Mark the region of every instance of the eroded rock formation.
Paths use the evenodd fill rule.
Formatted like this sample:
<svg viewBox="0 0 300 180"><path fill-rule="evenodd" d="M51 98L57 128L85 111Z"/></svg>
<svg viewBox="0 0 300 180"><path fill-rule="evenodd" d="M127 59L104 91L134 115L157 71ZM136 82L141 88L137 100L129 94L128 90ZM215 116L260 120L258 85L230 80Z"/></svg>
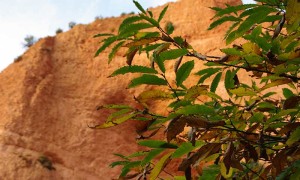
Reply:
<svg viewBox="0 0 300 180"><path fill-rule="evenodd" d="M98 124L103 122L107 113L96 111L97 105L112 103L125 103L134 104L133 95L145 87L132 90L124 89L128 83L129 76L110 79L106 78L113 70L124 64L123 52L119 52L114 61L108 66L107 61L109 49L96 58L92 57L99 46L98 40L92 37L98 33L115 32L124 17L99 20L87 25L78 25L69 31L56 36L42 39L23 54L19 61L12 64L0 74L0 115L0 179L28 179L32 180L39 179L111 179L117 176L118 169L112 169L107 166L117 158L111 153L119 153L128 154L138 149L135 143L135 131L139 124L129 122L119 126L119 128L112 128L104 130L93 130L88 128L87 124ZM164 19L163 23L170 21L176 26L175 35L181 35L191 43L195 49L204 54L219 54L219 48L224 47L223 37L226 25L211 31L206 30L210 23L214 12L207 7L222 6L226 3L231 4L241 4L240 0L213 1L201 0L182 0L175 3L170 3L169 9ZM43 156L49 158L56 170L50 170L37 160ZM163 7L158 7L153 9L156 15L161 11ZM142 54L139 59L146 59Z"/></svg>

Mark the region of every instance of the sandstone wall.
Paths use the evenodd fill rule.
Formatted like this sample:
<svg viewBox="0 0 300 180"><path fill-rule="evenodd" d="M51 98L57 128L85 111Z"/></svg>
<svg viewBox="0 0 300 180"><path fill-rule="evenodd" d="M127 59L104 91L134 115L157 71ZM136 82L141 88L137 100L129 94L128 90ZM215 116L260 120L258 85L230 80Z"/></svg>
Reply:
<svg viewBox="0 0 300 180"><path fill-rule="evenodd" d="M107 166L113 161L117 159L112 153L119 153L128 154L139 149L135 144L135 131L139 124L128 122L118 127L105 130L92 130L87 127L88 124L98 124L103 122L107 113L96 111L97 105L112 103L129 103L135 105L132 96L147 87L142 87L132 90L125 89L130 76L114 78L106 78L112 71L125 63L121 51L111 65L106 64L109 51L106 51L96 58L92 57L99 46L98 39L91 38L98 33L115 32L124 17L99 20L87 25L78 25L69 31L56 36L42 39L23 54L19 61L12 64L0 74L0 156L0 179L7 179L11 180L22 179L34 180L43 179L111 179L117 177L118 169L111 169ZM175 35L182 35L200 52L206 54L219 54L219 48L224 47L223 36L227 27L223 26L212 31L206 31L214 12L207 7L218 6L224 6L224 3L241 4L240 0L215 1L197 0L182 0L176 3L171 3L163 23L170 20L176 26ZM51 171L41 165L37 160L43 154L51 159L56 170ZM163 7L158 7L152 10L157 14L161 11ZM142 61L146 57L142 55L138 58Z"/></svg>

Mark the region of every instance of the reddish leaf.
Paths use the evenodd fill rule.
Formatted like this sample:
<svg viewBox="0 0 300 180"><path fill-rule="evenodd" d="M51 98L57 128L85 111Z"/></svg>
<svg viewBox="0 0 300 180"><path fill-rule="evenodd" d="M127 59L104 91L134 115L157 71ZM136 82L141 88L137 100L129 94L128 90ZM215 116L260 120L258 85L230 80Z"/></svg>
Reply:
<svg viewBox="0 0 300 180"><path fill-rule="evenodd" d="M271 159L272 164L276 171L275 172L276 176L282 172L287 162L287 157L285 153L285 151L282 151L278 153L277 152L276 156Z"/></svg>
<svg viewBox="0 0 300 180"><path fill-rule="evenodd" d="M282 128L279 132L281 134L285 134L294 130L298 127L300 126L300 122L297 122L293 123L289 123Z"/></svg>
<svg viewBox="0 0 300 180"><path fill-rule="evenodd" d="M283 105L283 109L291 109L295 108L299 105L300 101L300 96L292 96L287 99L285 101Z"/></svg>
<svg viewBox="0 0 300 180"><path fill-rule="evenodd" d="M129 51L126 56L127 59L126 62L129 66L132 64L132 61L134 57L138 50L138 48L136 48L132 50L129 49Z"/></svg>
<svg viewBox="0 0 300 180"><path fill-rule="evenodd" d="M183 160L181 164L179 165L178 170L180 171L184 171L192 165L196 163L198 161L200 161L211 155L215 154L215 153L219 152L219 151L221 147L221 143L211 143L203 146L195 153L189 157Z"/></svg>
<svg viewBox="0 0 300 180"><path fill-rule="evenodd" d="M224 155L224 157L223 161L225 165L226 169L226 174L228 174L230 169L232 156L234 151L234 146L232 142L230 142Z"/></svg>
<svg viewBox="0 0 300 180"><path fill-rule="evenodd" d="M172 119L168 125L166 132L167 140L169 142L173 139L180 133L183 131L186 124L186 120L183 118L175 117L177 118Z"/></svg>
<svg viewBox="0 0 300 180"><path fill-rule="evenodd" d="M128 43L123 46L126 47L141 46L147 44L149 44L153 42L157 41L161 39L160 37L153 37L149 38L146 38L131 42Z"/></svg>
<svg viewBox="0 0 300 180"><path fill-rule="evenodd" d="M203 118L199 117L187 116L189 117L185 117L187 121L187 125L192 127L205 128L210 129L208 128L219 126L224 126L226 124L225 121L221 121L213 122L206 120Z"/></svg>
<svg viewBox="0 0 300 180"><path fill-rule="evenodd" d="M252 133L254 131L258 128L260 124L258 123L257 123L253 125L245 132L250 133Z"/></svg>
<svg viewBox="0 0 300 180"><path fill-rule="evenodd" d="M241 141L241 142L245 147L245 148L249 154L248 154L250 159L253 159L256 163L258 159L258 154L254 147L248 143L244 141Z"/></svg>
<svg viewBox="0 0 300 180"><path fill-rule="evenodd" d="M270 83L269 83L260 89L262 92L264 90L272 87L281 85L291 83L289 82L293 82L289 79L279 79L274 81Z"/></svg>

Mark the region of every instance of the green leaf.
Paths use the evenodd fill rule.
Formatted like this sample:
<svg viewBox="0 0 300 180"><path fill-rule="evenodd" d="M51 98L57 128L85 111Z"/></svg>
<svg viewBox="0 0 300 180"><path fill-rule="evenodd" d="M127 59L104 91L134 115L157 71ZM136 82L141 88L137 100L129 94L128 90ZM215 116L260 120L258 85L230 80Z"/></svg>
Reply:
<svg viewBox="0 0 300 180"><path fill-rule="evenodd" d="M158 19L158 23L162 20L168 8L168 6L166 6L161 12Z"/></svg>
<svg viewBox="0 0 300 180"><path fill-rule="evenodd" d="M223 16L225 17L220 18L212 23L210 25L208 29L209 30L210 30L224 23L224 22L231 21L239 21L242 19L232 16Z"/></svg>
<svg viewBox="0 0 300 180"><path fill-rule="evenodd" d="M210 90L211 92L215 92L218 86L221 79L222 73L223 72L219 72L215 77L212 82L211 85Z"/></svg>
<svg viewBox="0 0 300 180"><path fill-rule="evenodd" d="M191 115L195 114L196 115L204 115L215 114L215 113L214 109L204 105L200 105L196 104L197 105L189 105L184 107L180 109L175 112L176 114Z"/></svg>
<svg viewBox="0 0 300 180"><path fill-rule="evenodd" d="M144 73L155 74L159 73L154 69L143 66L133 65L131 66L124 66L114 71L109 77L113 77L117 75L124 74L122 75L129 73Z"/></svg>
<svg viewBox="0 0 300 180"><path fill-rule="evenodd" d="M131 109L121 109L121 110L111 113L108 117L106 121L107 122L113 121L113 119L120 116L128 113L132 111Z"/></svg>
<svg viewBox="0 0 300 180"><path fill-rule="evenodd" d="M133 161L129 162L122 168L120 176L121 177L125 177L131 169L136 167L140 166L141 161ZM120 179L122 178L118 178Z"/></svg>
<svg viewBox="0 0 300 180"><path fill-rule="evenodd" d="M228 90L233 88L235 87L234 82L234 77L236 73L232 72L231 70L227 70L225 75L225 79L224 81L225 87L227 91L229 94L230 95L231 95L230 91Z"/></svg>
<svg viewBox="0 0 300 180"><path fill-rule="evenodd" d="M202 95L207 94L208 90L207 92L208 86L206 85L197 85L193 86L187 90L186 94L184 96L184 100L193 101L199 96Z"/></svg>
<svg viewBox="0 0 300 180"><path fill-rule="evenodd" d="M169 33L169 35L173 33L174 29L173 23L172 22L168 22L165 27L165 29L167 33L168 35Z"/></svg>
<svg viewBox="0 0 300 180"><path fill-rule="evenodd" d="M143 156L147 155L149 152L147 151L136 151L138 152L134 152L134 153L125 157L130 158L131 158Z"/></svg>
<svg viewBox="0 0 300 180"><path fill-rule="evenodd" d="M96 57L97 56L102 52L113 43L117 40L117 37L115 36L111 36L113 37L110 37L102 41L104 42L102 46L96 51L95 56Z"/></svg>
<svg viewBox="0 0 300 180"><path fill-rule="evenodd" d="M123 28L129 24L131 24L135 22L143 20L142 19L142 18L138 16L131 16L127 18L123 20L124 21L120 24L118 32L119 30L119 32L123 29L125 29Z"/></svg>
<svg viewBox="0 0 300 180"><path fill-rule="evenodd" d="M146 11L144 9L137 1L133 0L133 2L138 9L143 13L146 14Z"/></svg>
<svg viewBox="0 0 300 180"><path fill-rule="evenodd" d="M164 60L161 59L160 56L155 53L153 53L153 57L155 62L158 66L160 70L164 73L165 73L166 69L165 70Z"/></svg>
<svg viewBox="0 0 300 180"><path fill-rule="evenodd" d="M259 23L266 18L266 16L270 13L274 11L275 10L271 8L267 8L266 6L260 6L254 9L256 10L252 12L240 25L236 31L231 32L228 36L226 40L226 43L229 44L236 39L244 35L254 24ZM230 35L231 34L233 35Z"/></svg>
<svg viewBox="0 0 300 180"><path fill-rule="evenodd" d="M243 87L239 87L234 89L229 89L229 92L236 95L237 96L241 97L244 96L253 96L257 95L257 93L247 88Z"/></svg>
<svg viewBox="0 0 300 180"><path fill-rule="evenodd" d="M145 158L141 161L141 166L144 166L152 160L158 155L164 151L166 149L162 148L157 148L159 149L153 149L150 151L149 152Z"/></svg>
<svg viewBox="0 0 300 180"><path fill-rule="evenodd" d="M174 144L165 142L166 141L154 140L141 140L143 141L138 141L138 143L139 145L148 147L153 148L167 148L174 149L178 148L178 146Z"/></svg>
<svg viewBox="0 0 300 180"><path fill-rule="evenodd" d="M178 69L178 71L176 73L176 82L177 86L181 86L183 82L187 79L191 72L194 67L194 61L189 61L185 63Z"/></svg>
<svg viewBox="0 0 300 180"><path fill-rule="evenodd" d="M238 50L237 48L224 48L226 49L221 49L222 52L228 55L236 55L240 56L243 55L243 52Z"/></svg>
<svg viewBox="0 0 300 180"><path fill-rule="evenodd" d="M133 108L127 105L112 104L108 104L106 105L105 105L97 107L97 110L104 109L102 108L115 109L131 109Z"/></svg>
<svg viewBox="0 0 300 180"><path fill-rule="evenodd" d="M129 163L129 161L116 161L112 163L108 166L110 166L112 168L116 166L125 165Z"/></svg>
<svg viewBox="0 0 300 180"><path fill-rule="evenodd" d="M288 33L290 33L299 29L300 19L300 4L299 0L289 0L287 4L286 11L287 27Z"/></svg>
<svg viewBox="0 0 300 180"><path fill-rule="evenodd" d="M137 23L135 24L130 24L126 25L122 28L120 29L119 34L119 35L132 33L133 32L137 32L144 29L151 28L154 26L152 24L144 23Z"/></svg>
<svg viewBox="0 0 300 180"><path fill-rule="evenodd" d="M204 167L203 170L202 174L199 179L200 180L216 179L217 176L220 172L220 166L218 165L212 164L214 165L207 166L209 167Z"/></svg>
<svg viewBox="0 0 300 180"><path fill-rule="evenodd" d="M214 10L218 10L218 11L214 17L214 18L217 17L224 16L222 15L234 13L237 14L238 11L246 9L252 8L258 5L254 4L243 4L245 5L232 6L228 5L230 6L226 6L228 7L224 9L219 10L221 9L211 8Z"/></svg>
<svg viewBox="0 0 300 180"><path fill-rule="evenodd" d="M200 147L200 146L204 145L204 142L198 141L197 140L195 146L193 146L191 142L185 142L180 145L175 151L172 155L171 157L174 158L179 158L195 149Z"/></svg>
<svg viewBox="0 0 300 180"><path fill-rule="evenodd" d="M215 73L219 71L220 70L222 69L220 68L206 68L202 70L201 70L196 73L195 74L195 75L199 75L199 76L210 73L214 74Z"/></svg>
<svg viewBox="0 0 300 180"><path fill-rule="evenodd" d="M158 161L153 169L150 174L150 180L156 180L159 175L167 163L167 162L170 158L170 156L171 156L173 152L171 152L165 155Z"/></svg>
<svg viewBox="0 0 300 180"><path fill-rule="evenodd" d="M154 19L149 17L142 14L140 14L140 17L147 21L151 24L156 27L159 27L159 23Z"/></svg>
<svg viewBox="0 0 300 180"><path fill-rule="evenodd" d="M149 38L141 38L137 40L132 41L124 45L124 47L128 47L139 46L147 45L151 43L155 42L161 39L160 37L151 37Z"/></svg>
<svg viewBox="0 0 300 180"><path fill-rule="evenodd" d="M292 132L289 138L286 143L289 147L290 146L296 142L300 140L300 127L299 127L294 131Z"/></svg>
<svg viewBox="0 0 300 180"><path fill-rule="evenodd" d="M299 111L296 109L289 109L285 110L282 110L273 116L274 117L268 118L267 123L270 123L276 120L281 118L281 117L293 114L293 113Z"/></svg>
<svg viewBox="0 0 300 180"><path fill-rule="evenodd" d="M160 53L159 56L161 59L161 60L165 61L163 60L169 60L176 59L189 53L190 52L186 49L173 49L171 50L165 51Z"/></svg>
<svg viewBox="0 0 300 180"><path fill-rule="evenodd" d="M255 112L257 113L254 113L252 117L249 118L249 121L252 123L262 123L264 118L264 114L260 112Z"/></svg>
<svg viewBox="0 0 300 180"><path fill-rule="evenodd" d="M108 63L110 63L114 57L116 53L121 47L125 42L126 41L121 41L115 46L114 46L110 54L109 55L109 59Z"/></svg>
<svg viewBox="0 0 300 180"><path fill-rule="evenodd" d="M98 37L109 36L114 36L114 34L106 33L100 33L102 34L97 34L93 36L94 38Z"/></svg>
<svg viewBox="0 0 300 180"><path fill-rule="evenodd" d="M290 90L287 88L283 88L283 94L286 99L290 98L290 97L294 96L294 93Z"/></svg>
<svg viewBox="0 0 300 180"><path fill-rule="evenodd" d="M120 124L134 117L135 116L137 115L133 113L131 114L125 115L121 117L116 119L113 121L106 122L101 125L98 125L91 128L95 129L102 129L112 127Z"/></svg>
<svg viewBox="0 0 300 180"><path fill-rule="evenodd" d="M158 77L154 75L149 75L145 74L141 76L132 80L128 87L129 88L135 87L139 85L145 84L152 85L167 85L167 81Z"/></svg>

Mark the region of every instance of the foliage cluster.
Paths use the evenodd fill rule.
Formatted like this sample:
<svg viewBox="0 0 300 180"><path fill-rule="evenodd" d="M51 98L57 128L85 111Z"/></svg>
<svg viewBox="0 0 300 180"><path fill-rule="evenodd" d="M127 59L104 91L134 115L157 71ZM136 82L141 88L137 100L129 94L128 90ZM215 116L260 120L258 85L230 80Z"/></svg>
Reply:
<svg viewBox="0 0 300 180"><path fill-rule="evenodd" d="M35 44L37 40L36 39L33 35L27 35L24 39L25 43L23 43L24 48L28 48L32 46L34 44Z"/></svg>
<svg viewBox="0 0 300 180"><path fill-rule="evenodd" d="M119 179L142 178L153 179L158 178L168 164L172 163L174 159L183 159L177 170L184 172L184 177L170 175L172 179L191 179L198 176L202 179L281 179L300 179L300 101L299 90L300 44L299 40L300 34L300 2L296 0L256 0L259 4L228 6L224 9L216 7L211 8L216 12L209 30L226 22L232 22L232 26L228 30L225 38L228 45L240 38L244 39L244 44L234 44L221 50L225 55L221 57L203 55L195 50L186 40L179 36L173 37L174 26L170 22L162 29L161 22L169 6L166 6L157 18L152 12L144 9L138 2L134 1L141 14L126 17L119 27L117 35L111 34L99 34L94 37L105 37L101 46L96 53L96 57L109 46L113 46L108 62L110 63L120 48L127 48L126 61L128 65L115 70L110 77L131 73L140 73L139 77L133 78L127 88L132 88L145 84L160 88L144 91L134 99L143 105L144 109L138 109L125 105L110 104L101 106L99 110L104 108L113 110L105 123L91 127L97 129L113 127L130 119L149 122L147 129L137 142L141 146L147 147L149 150L136 152L130 155L123 155L117 154L122 160L112 163L110 167L123 166ZM147 106L147 102L156 100L171 102L168 106L169 114L165 116L153 112L151 108ZM146 53L149 60L149 66L135 65L134 58L137 53ZM190 86L185 85L193 71L199 77L199 81ZM220 85L224 76L224 87L228 95L226 97L217 94L216 90ZM152 139L154 135L165 127L166 140ZM253 80L249 84L239 81L241 73ZM174 71L166 70L165 63L174 61ZM202 169L199 162L214 162ZM166 73L176 73L175 79L168 79ZM194 65L200 61L206 65L201 67ZM206 96L207 101L203 102L200 98ZM185 132L184 127L189 127L189 131ZM194 168L198 174L192 173ZM212 81L207 80L211 77Z"/></svg>

